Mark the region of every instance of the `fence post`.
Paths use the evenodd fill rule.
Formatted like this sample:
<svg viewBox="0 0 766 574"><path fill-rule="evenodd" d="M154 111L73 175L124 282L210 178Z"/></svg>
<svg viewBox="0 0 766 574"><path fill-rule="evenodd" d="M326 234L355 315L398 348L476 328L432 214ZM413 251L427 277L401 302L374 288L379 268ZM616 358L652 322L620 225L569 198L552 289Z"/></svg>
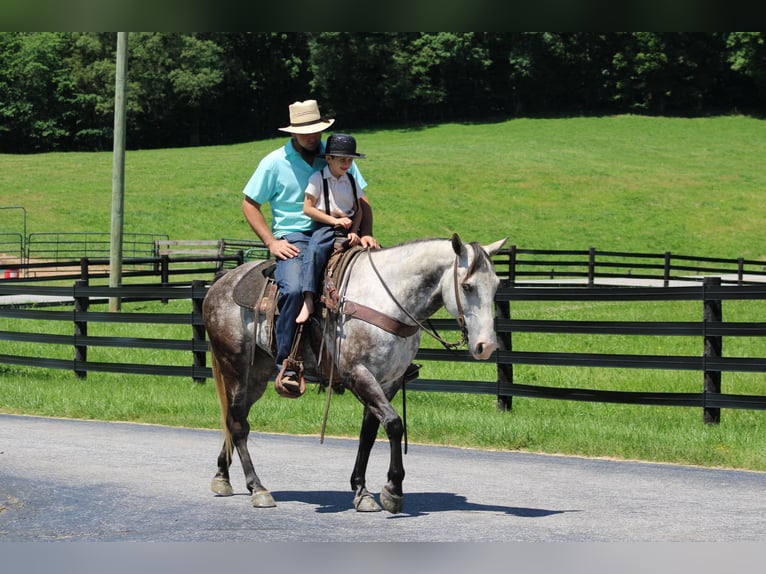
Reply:
<svg viewBox="0 0 766 574"><path fill-rule="evenodd" d="M664 257L664 266L663 281L664 287L669 287L671 268L671 252L665 252Z"/></svg>
<svg viewBox="0 0 766 574"><path fill-rule="evenodd" d="M160 256L160 279L162 288L168 287L169 283L169 273L170 261L169 256L167 254ZM160 300L162 304L168 304L168 298L164 298Z"/></svg>
<svg viewBox="0 0 766 574"><path fill-rule="evenodd" d="M89 298L86 296L79 296L77 293L77 287L88 287L88 280L81 280L74 283L74 309L75 313L74 330L74 357L76 362L87 362L87 346L83 344L78 344L77 337L87 337L88 329L87 321L77 320L77 314L87 312L89 305ZM75 368L75 374L78 379L85 379L87 376L87 370L82 370Z"/></svg>
<svg viewBox="0 0 766 574"><path fill-rule="evenodd" d="M498 362L497 369L497 375L498 387L502 383L513 383L513 365ZM507 350L512 350L512 334L508 332L497 332L498 351ZM510 319L510 301L496 301L496 317L500 319ZM497 399L497 410L503 412L512 410L512 401L513 397L510 395L503 395L498 392Z"/></svg>
<svg viewBox="0 0 766 574"><path fill-rule="evenodd" d="M594 247L589 247L588 272L588 286L593 288L595 277L595 265L596 251Z"/></svg>
<svg viewBox="0 0 766 574"><path fill-rule="evenodd" d="M202 304L205 292L203 280L193 280L191 297L192 301L192 317L193 339L192 345L196 347L197 342L202 341L206 341L206 336L204 324L198 324L201 320L202 316ZM198 368L201 369L206 366L206 351L193 350L193 372L196 373ZM204 384L206 380L205 377L197 376L193 376L194 383ZM194 321L198 318L200 321Z"/></svg>
<svg viewBox="0 0 766 574"><path fill-rule="evenodd" d="M711 336L707 334L707 326L712 323L722 323L722 305L720 299L709 299L705 292L706 287L721 285L721 277L705 277L703 281L704 307L703 317L704 343L704 355L703 360L708 357L717 358L722 357L722 336ZM704 369L704 394L721 394L721 371L711 371ZM720 408L703 407L703 419L705 424L720 424Z"/></svg>
<svg viewBox="0 0 766 574"><path fill-rule="evenodd" d="M509 260L508 264L509 266L508 277L510 285L514 285L516 280L516 274L517 252L517 246L514 244L510 246L508 256L509 254Z"/></svg>
<svg viewBox="0 0 766 574"><path fill-rule="evenodd" d="M80 257L80 276L82 281L88 282L89 276L89 257Z"/></svg>

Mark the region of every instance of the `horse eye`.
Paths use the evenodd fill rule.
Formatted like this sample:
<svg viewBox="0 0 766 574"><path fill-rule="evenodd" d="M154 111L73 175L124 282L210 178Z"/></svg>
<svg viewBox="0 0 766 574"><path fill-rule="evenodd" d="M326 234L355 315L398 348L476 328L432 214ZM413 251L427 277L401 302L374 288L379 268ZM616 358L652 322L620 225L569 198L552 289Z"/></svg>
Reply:
<svg viewBox="0 0 766 574"><path fill-rule="evenodd" d="M474 288L472 284L468 283L461 283L462 290L466 293L468 294L472 292Z"/></svg>

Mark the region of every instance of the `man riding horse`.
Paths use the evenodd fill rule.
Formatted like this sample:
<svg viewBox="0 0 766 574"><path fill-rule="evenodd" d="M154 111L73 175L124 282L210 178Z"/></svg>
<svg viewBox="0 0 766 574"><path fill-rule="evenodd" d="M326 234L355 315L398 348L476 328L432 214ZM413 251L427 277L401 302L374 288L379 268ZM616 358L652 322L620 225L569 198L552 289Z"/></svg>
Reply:
<svg viewBox="0 0 766 574"><path fill-rule="evenodd" d="M300 395L300 375L285 361L290 355L297 329L296 320L305 301L301 286L301 269L304 254L309 243L314 221L304 214L304 194L311 174L327 165L324 154L326 144L322 140L322 132L331 126L335 120L322 117L315 99L292 103L289 107L290 125L278 129L291 134L291 138L285 145L270 153L262 159L244 188L243 213L250 226L276 259L277 264L274 275L279 291L278 307L279 313L276 318L276 364L279 371L278 382L280 386L296 396ZM378 248L379 244L372 235L372 210L366 196L360 198L360 208L363 212L362 227L359 232L361 246L365 248ZM355 164L349 170L358 188L363 189L368 185ZM270 228L260 207L266 203L270 205L272 217Z"/></svg>

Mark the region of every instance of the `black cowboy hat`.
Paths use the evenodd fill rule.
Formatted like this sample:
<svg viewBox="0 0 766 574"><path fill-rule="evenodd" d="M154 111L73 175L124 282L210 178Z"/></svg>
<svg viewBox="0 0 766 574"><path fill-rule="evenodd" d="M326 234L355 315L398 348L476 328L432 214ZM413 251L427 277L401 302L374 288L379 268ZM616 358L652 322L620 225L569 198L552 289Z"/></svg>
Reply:
<svg viewBox="0 0 766 574"><path fill-rule="evenodd" d="M356 142L355 138L347 134L338 133L329 136L326 143L324 154L339 157L343 157L362 158L366 157L365 154L357 153L356 150Z"/></svg>

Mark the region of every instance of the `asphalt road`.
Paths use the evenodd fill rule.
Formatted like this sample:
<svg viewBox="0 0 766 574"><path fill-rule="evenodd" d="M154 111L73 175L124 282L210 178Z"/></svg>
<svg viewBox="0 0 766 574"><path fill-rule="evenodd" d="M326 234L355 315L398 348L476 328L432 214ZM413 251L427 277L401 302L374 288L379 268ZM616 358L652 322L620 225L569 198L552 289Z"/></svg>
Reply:
<svg viewBox="0 0 766 574"><path fill-rule="evenodd" d="M648 542L766 541L766 473L707 469L681 466L412 445L404 459L406 471L404 513L355 513L348 481L357 448L354 440L289 436L252 433L251 449L260 477L278 502L275 509L252 508L238 461L231 467L235 497L216 497L209 489L221 438L217 431L19 416L0 415L0 542L61 541L142 542ZM368 472L368 488L377 494L386 477L388 442L377 442Z"/></svg>

